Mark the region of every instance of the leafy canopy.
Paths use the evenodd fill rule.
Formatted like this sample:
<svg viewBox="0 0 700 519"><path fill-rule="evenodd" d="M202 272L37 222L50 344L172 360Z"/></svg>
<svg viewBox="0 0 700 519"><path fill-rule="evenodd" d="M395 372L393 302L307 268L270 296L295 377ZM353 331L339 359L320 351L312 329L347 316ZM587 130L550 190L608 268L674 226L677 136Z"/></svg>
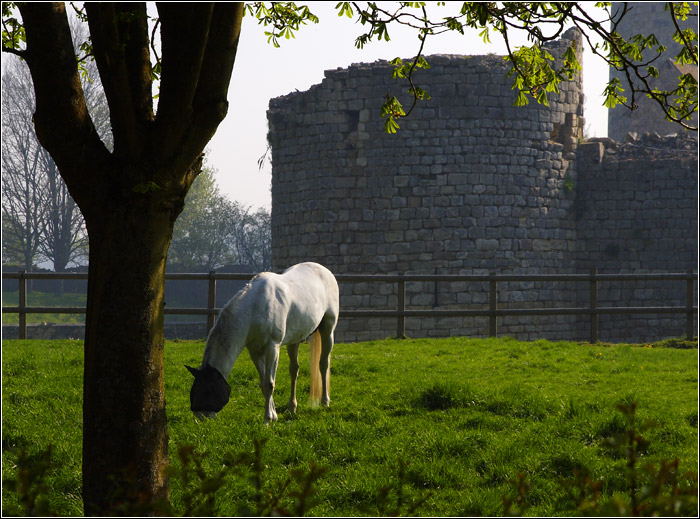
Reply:
<svg viewBox="0 0 700 519"><path fill-rule="evenodd" d="M398 2L392 11L371 1L361 8L357 2L340 2L335 6L339 16L356 19L369 29L355 40L360 49L373 40L390 41L389 29L392 24L410 27L416 30L420 44L419 52L409 66L398 58L391 63L396 67L394 77L405 77L410 85L409 92L413 97L413 106L406 112L396 97L388 95L382 108L386 131L395 132L399 127L397 120L408 115L419 100L429 98L429 94L415 85L413 79L414 69L430 67L421 55L426 38L450 31L465 34L468 29L477 30L484 42L490 43L492 33L499 34L504 39L511 68L509 76L513 78L513 89L517 91L514 105L528 105L530 97L547 107L549 93L558 93L561 81L571 80L581 68L574 43L566 49L560 63L556 63L543 45L558 38L570 27L578 28L590 49L617 70L624 71L631 85L628 99L620 81L613 77L604 89L604 105L611 108L619 104L631 109L637 108L636 96L646 95L656 101L664 111L667 119L678 123L684 128L697 131L691 124L691 116L697 112L697 82L689 72L678 77L678 87L665 91L654 87L651 80L659 75L653 64L666 49L654 35L637 34L625 40L618 32L620 23L632 8L626 3L597 2L592 7L590 2L506 2L463 2L458 13L434 19L428 16L425 2ZM678 23L693 15L689 2L666 3L665 9L676 29L673 38L681 47L674 60L677 65L698 65L698 38L693 28L681 29ZM514 32L525 32L531 45L514 46L511 41ZM437 2L442 7L447 2ZM594 43L597 38L603 43Z"/></svg>
<svg viewBox="0 0 700 519"><path fill-rule="evenodd" d="M659 72L654 63L666 49L653 34L648 35L638 34L626 39L620 35L619 25L632 8L628 3L592 2L464 2L460 4L437 2L438 7L460 6L450 14L430 18L425 2L395 2L390 9L387 3L366 2L362 6L357 2L338 2L335 7L338 16L356 20L365 31L356 38L355 45L361 48L373 41L390 41L390 28L400 25L415 29L419 42L418 52L412 60L394 59L392 77L408 81L412 105L407 111L395 95L388 94L381 109L386 131L392 134L399 129L398 120L409 115L418 102L430 98L429 93L414 82L414 74L417 69L429 69L429 64L422 54L426 39L448 32L464 34L471 29L478 31L484 42L489 43L494 32L504 39L507 50L505 58L510 62L516 106L527 105L531 98L547 107L550 93L558 94L561 81L571 80L581 69L574 42L565 52L558 64L543 45L558 38L570 27L578 28L591 51L628 77L628 92L618 78L611 78L604 88L604 106L611 108L620 105L635 109L639 95L645 95L657 102L668 118L687 129L697 131L690 120L697 111L697 81L690 72L679 75L677 86L668 90L660 90L653 83ZM253 2L246 5L246 12L266 28L265 34L272 45L279 48L282 40L291 40L304 24L320 22L307 5L298 5L294 2ZM675 29L673 38L681 47L673 61L678 65L698 65L698 39L696 31L691 28L681 29L680 22L695 16L689 2L669 2L664 6ZM6 1L3 5L3 51L20 54L26 38L22 24L15 16L14 4ZM514 46L511 41L515 32L525 32L530 45ZM155 61L152 72L155 80L160 74L160 60L153 46ZM77 58L79 63L90 56L92 49L88 40L81 48L85 55ZM83 11L74 6L79 18ZM155 19L154 34L158 24Z"/></svg>

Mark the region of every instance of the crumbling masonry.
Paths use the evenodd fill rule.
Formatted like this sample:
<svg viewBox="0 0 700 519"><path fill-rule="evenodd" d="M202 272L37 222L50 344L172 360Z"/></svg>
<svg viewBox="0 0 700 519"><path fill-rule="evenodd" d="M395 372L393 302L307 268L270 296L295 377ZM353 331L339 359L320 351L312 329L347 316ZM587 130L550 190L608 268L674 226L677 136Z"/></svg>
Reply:
<svg viewBox="0 0 700 519"><path fill-rule="evenodd" d="M420 103L395 136L384 133L379 107L388 92L396 95L406 87L391 78L391 65L383 61L326 72L324 81L308 90L271 100L268 115L273 162L272 191L273 268L278 270L300 261L318 261L336 273L505 274L586 273L594 266L602 273L687 271L697 265L697 142L684 136L663 138L652 135L621 144L605 138L583 142L583 98L580 76L562 85L560 94L550 96L549 108L532 102L526 107L513 107L514 93L506 62L499 56L428 56L431 70L421 71L416 80L430 92L431 99ZM499 303L502 308L586 306L588 288L578 283L534 283L508 283ZM488 298L487 283L412 283L407 285L407 308L484 308ZM589 330L585 316L519 316L500 319L499 333L523 339L586 339ZM683 316L600 316L600 340L639 341L684 334ZM600 306L684 305L685 289L682 283L627 283L600 286ZM407 333L412 336L486 335L486 318L408 318ZM395 308L397 295L391 285L358 283L341 285L341 309ZM385 338L395 333L395 319L341 319L336 339L346 341ZM579 33L570 31L548 49L557 58Z"/></svg>

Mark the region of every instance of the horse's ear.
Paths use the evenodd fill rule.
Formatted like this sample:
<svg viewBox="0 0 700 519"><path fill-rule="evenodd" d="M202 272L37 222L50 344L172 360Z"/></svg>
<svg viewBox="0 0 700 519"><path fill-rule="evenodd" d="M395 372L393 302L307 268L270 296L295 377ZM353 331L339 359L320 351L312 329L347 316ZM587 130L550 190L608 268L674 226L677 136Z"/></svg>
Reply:
<svg viewBox="0 0 700 519"><path fill-rule="evenodd" d="M185 365L185 366L195 378L197 377L200 372L200 370L196 368L195 368Z"/></svg>

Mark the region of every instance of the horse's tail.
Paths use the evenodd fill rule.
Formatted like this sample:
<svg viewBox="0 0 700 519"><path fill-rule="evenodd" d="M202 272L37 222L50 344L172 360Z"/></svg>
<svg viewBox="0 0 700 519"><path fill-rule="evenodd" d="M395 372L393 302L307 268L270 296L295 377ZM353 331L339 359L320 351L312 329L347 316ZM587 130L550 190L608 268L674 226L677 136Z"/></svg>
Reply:
<svg viewBox="0 0 700 519"><path fill-rule="evenodd" d="M319 331L317 330L312 335L310 339L310 397L312 405L316 405L320 402L322 394L322 382L320 368L320 359L322 347L322 339ZM326 378L328 389L330 393L330 369L328 369Z"/></svg>

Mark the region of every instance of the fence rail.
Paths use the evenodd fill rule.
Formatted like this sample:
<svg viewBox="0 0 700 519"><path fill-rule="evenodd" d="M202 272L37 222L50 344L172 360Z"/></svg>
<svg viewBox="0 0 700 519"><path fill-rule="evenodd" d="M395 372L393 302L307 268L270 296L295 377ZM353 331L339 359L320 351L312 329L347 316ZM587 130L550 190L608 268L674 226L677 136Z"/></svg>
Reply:
<svg viewBox="0 0 700 519"><path fill-rule="evenodd" d="M336 276L339 283L394 283L397 288L397 308L393 310L341 310L341 317L374 317L397 318L397 337L406 336L406 318L415 317L489 317L489 336L494 337L498 335L498 317L536 315L558 316L563 315L588 315L590 322L590 342L598 342L598 316L603 315L636 314L686 314L685 336L691 340L694 335L693 319L699 308L693 305L695 296L694 281L698 280L698 274L691 271L683 273L599 274L595 268L587 274L548 274L526 275L499 274L477 275L408 274L386 275L367 275L341 274ZM499 282L579 282L588 284L589 299L587 307L557 308L498 308ZM411 310L406 308L406 286L407 282L489 282L489 301L487 309L449 309ZM670 281L685 282L685 306L610 307L598 305L598 287L600 281ZM2 272L2 279L18 279L18 307L2 307L2 313L19 313L19 338L24 339L27 335L26 315L31 313L84 314L87 310L82 307L61 307L27 306L27 279L87 280L87 273L54 273L50 272L32 273L22 272ZM212 271L208 273L169 273L165 275L165 280L199 280L208 282L208 308L165 308L165 314L207 316L207 330L213 328L215 317L221 309L216 306L216 280L234 280L243 281L251 279L255 274L229 273L219 273Z"/></svg>

